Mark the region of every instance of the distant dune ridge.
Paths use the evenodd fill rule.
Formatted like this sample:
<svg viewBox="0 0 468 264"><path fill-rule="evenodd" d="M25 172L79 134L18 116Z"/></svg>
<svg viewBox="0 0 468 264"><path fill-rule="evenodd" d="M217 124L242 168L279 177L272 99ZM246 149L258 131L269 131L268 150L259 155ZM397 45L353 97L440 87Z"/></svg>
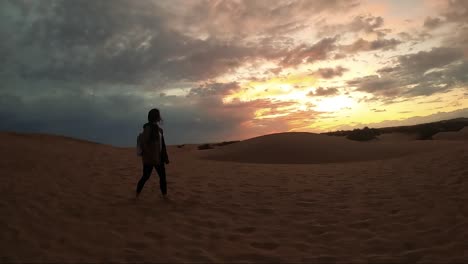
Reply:
<svg viewBox="0 0 468 264"><path fill-rule="evenodd" d="M460 140L399 141L398 137L364 142L351 141L344 138L306 133L283 133L263 136L227 145L215 145L215 149L200 150L193 144L168 147L171 164L167 166L169 202L161 198L156 174L150 178L138 200L134 199L136 183L141 175L141 163L133 148L120 148L57 136L0 132L0 242L0 262L11 263L37 262L76 263L114 262L189 263L324 263L336 262L357 263L468 263L466 240L468 234L468 141Z"/></svg>
<svg viewBox="0 0 468 264"><path fill-rule="evenodd" d="M343 137L338 137L302 132L294 132L290 133L281 133L262 136L247 140L220 148L211 150L206 150L199 155L203 158L215 160L245 162L257 163L290 164L345 162L373 160L392 158L421 152L437 150L442 145L438 142L427 141L429 142L411 141L401 145L393 142L358 142L349 140Z"/></svg>
<svg viewBox="0 0 468 264"><path fill-rule="evenodd" d="M468 140L468 127L466 127L459 131L449 132L440 132L433 136L434 139L439 140Z"/></svg>
<svg viewBox="0 0 468 264"><path fill-rule="evenodd" d="M454 132L459 131L468 125L468 118L462 118L453 119L407 126L397 126L391 127L371 128L365 127L362 129L344 130L322 133L324 134L336 136L346 136L347 138L359 141L363 141L375 139L379 136L387 137L386 134L398 134L400 138L402 134L408 137L421 140L429 140L434 138L432 137L441 132ZM387 138L394 138L393 135Z"/></svg>

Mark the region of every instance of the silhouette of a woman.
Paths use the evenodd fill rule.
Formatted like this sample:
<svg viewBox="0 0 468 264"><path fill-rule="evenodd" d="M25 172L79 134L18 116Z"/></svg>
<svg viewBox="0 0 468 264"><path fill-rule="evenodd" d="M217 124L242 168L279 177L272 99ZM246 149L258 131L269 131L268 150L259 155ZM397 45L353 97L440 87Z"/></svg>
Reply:
<svg viewBox="0 0 468 264"><path fill-rule="evenodd" d="M139 134L137 141L138 147L141 151L140 155L141 155L143 167L143 175L137 185L136 194L137 198L146 182L150 177L154 166L160 178L160 188L164 198L167 194L167 186L166 179L165 164L169 164L169 161L162 129L159 125L162 121L159 109L151 109L148 114L148 123L143 125L143 132Z"/></svg>

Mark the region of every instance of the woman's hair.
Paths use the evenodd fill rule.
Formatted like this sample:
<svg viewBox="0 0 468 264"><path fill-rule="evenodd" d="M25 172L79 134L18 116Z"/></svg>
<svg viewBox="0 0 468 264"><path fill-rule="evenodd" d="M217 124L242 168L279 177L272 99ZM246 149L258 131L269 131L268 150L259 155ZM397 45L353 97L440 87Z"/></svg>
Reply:
<svg viewBox="0 0 468 264"><path fill-rule="evenodd" d="M156 138L156 135L158 135L159 137L158 126L153 123L158 123L162 122L162 120L159 109L155 108L153 109L151 109L148 113L148 120L150 128L149 144L150 143L155 142Z"/></svg>
<svg viewBox="0 0 468 264"><path fill-rule="evenodd" d="M157 123L162 122L162 120L159 109L155 108L153 109L151 109L148 113L148 122L151 123Z"/></svg>

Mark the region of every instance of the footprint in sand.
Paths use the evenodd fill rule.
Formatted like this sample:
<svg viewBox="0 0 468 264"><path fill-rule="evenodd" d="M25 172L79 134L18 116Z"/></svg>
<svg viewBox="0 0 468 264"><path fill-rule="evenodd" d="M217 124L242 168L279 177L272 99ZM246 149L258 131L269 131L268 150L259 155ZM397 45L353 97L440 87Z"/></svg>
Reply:
<svg viewBox="0 0 468 264"><path fill-rule="evenodd" d="M157 232L145 232L144 235L146 237L157 240L161 240L165 238L165 235L156 233Z"/></svg>
<svg viewBox="0 0 468 264"><path fill-rule="evenodd" d="M243 228L239 228L235 229L236 232L244 234L250 234L256 231L256 228L252 227L241 227Z"/></svg>
<svg viewBox="0 0 468 264"><path fill-rule="evenodd" d="M129 263L142 262L143 262L144 258L136 252L126 252L124 258L125 261Z"/></svg>
<svg viewBox="0 0 468 264"><path fill-rule="evenodd" d="M231 241L235 241L240 240L241 237L237 235L228 235L227 238L227 240Z"/></svg>
<svg viewBox="0 0 468 264"><path fill-rule="evenodd" d="M280 263L286 261L276 256L272 256L253 253L251 254L242 254L235 256L229 257L226 262L241 263L247 262L250 263Z"/></svg>
<svg viewBox="0 0 468 264"><path fill-rule="evenodd" d="M212 229L216 229L218 227L217 223L213 222L214 221L205 220L201 220L197 218L192 218L191 220L190 218L190 223L199 226L206 228Z"/></svg>
<svg viewBox="0 0 468 264"><path fill-rule="evenodd" d="M337 262L337 259L333 256L325 255L322 255L318 256L312 261L309 262L320 263L333 263Z"/></svg>
<svg viewBox="0 0 468 264"><path fill-rule="evenodd" d="M299 243L301 242L293 244L293 247L302 252L306 252L310 247L310 246L304 243Z"/></svg>
<svg viewBox="0 0 468 264"><path fill-rule="evenodd" d="M340 210L348 210L349 208L347 205L343 204L339 205L337 205L336 208Z"/></svg>
<svg viewBox="0 0 468 264"><path fill-rule="evenodd" d="M143 249L148 248L148 244L147 244L143 242L128 242L127 244L129 248L134 249Z"/></svg>
<svg viewBox="0 0 468 264"><path fill-rule="evenodd" d="M260 208L262 209L255 209L254 212L261 214L269 215L274 214L274 210L269 209L265 208Z"/></svg>
<svg viewBox="0 0 468 264"><path fill-rule="evenodd" d="M212 232L211 234L210 232L209 238L212 240L220 240L222 239L222 235L221 235L218 233Z"/></svg>
<svg viewBox="0 0 468 264"><path fill-rule="evenodd" d="M255 248L265 250L273 250L279 247L279 244L272 242L253 242L249 244Z"/></svg>
<svg viewBox="0 0 468 264"><path fill-rule="evenodd" d="M359 221L349 224L350 227L356 229L368 229L370 225L370 222L367 220L361 220L363 221Z"/></svg>
<svg viewBox="0 0 468 264"><path fill-rule="evenodd" d="M315 204L314 200L299 200L296 204L297 206L304 207L314 207L315 205Z"/></svg>
<svg viewBox="0 0 468 264"><path fill-rule="evenodd" d="M393 211L392 209L390 213L393 215L397 214L401 211L397 209L393 209Z"/></svg>

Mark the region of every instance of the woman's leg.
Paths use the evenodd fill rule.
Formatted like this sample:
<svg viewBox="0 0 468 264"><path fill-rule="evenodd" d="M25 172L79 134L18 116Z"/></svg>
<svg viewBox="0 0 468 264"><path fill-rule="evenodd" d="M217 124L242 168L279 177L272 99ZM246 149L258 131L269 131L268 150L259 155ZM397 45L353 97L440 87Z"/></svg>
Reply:
<svg viewBox="0 0 468 264"><path fill-rule="evenodd" d="M141 191L146 181L150 178L152 170L153 170L153 166L151 165L147 165L143 164L143 175L139 181L137 185L137 189L136 191L138 195Z"/></svg>
<svg viewBox="0 0 468 264"><path fill-rule="evenodd" d="M155 166L155 167L160 179L160 188L163 195L166 195L167 193L167 188L166 177L165 166L163 162L161 165Z"/></svg>

